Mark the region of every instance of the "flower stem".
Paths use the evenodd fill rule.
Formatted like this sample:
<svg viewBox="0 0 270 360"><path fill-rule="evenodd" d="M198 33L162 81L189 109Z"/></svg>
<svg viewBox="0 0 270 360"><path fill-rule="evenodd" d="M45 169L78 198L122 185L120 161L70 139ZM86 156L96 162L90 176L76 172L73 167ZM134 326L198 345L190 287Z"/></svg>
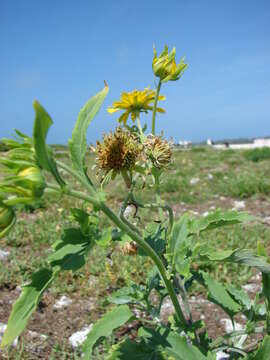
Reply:
<svg viewBox="0 0 270 360"><path fill-rule="evenodd" d="M169 294L176 312L177 317L182 326L186 327L188 324L184 316L176 295L174 288L172 283L167 276L166 268L160 258L152 248L140 235L135 232L126 224L109 208L101 201L94 197L88 195L79 191L76 191L69 188L68 187L61 189L56 185L52 184L47 184L47 187L62 192L67 195L80 199L84 200L91 203L99 208L117 227L131 237L143 250L153 261L157 267Z"/></svg>
<svg viewBox="0 0 270 360"><path fill-rule="evenodd" d="M161 87L161 80L159 80L159 81L156 92L155 97L153 109L152 118L152 135L155 135L155 127L156 115L158 99Z"/></svg>
<svg viewBox="0 0 270 360"><path fill-rule="evenodd" d="M90 191L94 196L95 189L93 184L89 183L89 181L85 178L83 178L69 166L67 165L63 162L59 160L56 161L56 162L58 166L74 177L76 179L83 185L85 185Z"/></svg>
<svg viewBox="0 0 270 360"><path fill-rule="evenodd" d="M187 322L184 316L176 295L173 285L169 279L168 279L165 267L162 261L156 253L149 244L145 242L143 238L133 231L124 223L103 203L101 203L100 206L101 211L116 225L127 234L135 241L154 262L157 267L165 285L168 291L170 297L174 306L176 313L178 319L183 326L187 326Z"/></svg>

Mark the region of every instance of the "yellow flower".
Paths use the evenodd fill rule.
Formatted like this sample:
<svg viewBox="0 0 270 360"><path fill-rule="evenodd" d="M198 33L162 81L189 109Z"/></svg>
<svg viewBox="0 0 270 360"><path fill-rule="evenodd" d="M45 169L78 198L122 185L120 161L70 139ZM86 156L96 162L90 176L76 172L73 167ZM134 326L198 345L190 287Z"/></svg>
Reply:
<svg viewBox="0 0 270 360"><path fill-rule="evenodd" d="M173 49L169 54L168 49L166 45L162 53L158 56L155 47L154 48L154 56L152 64L152 68L155 75L160 78L163 83L169 81L175 81L179 79L180 78L187 67L187 64L184 63L184 57L180 60L179 64L176 64L175 57L176 53L176 49L174 47Z"/></svg>
<svg viewBox="0 0 270 360"><path fill-rule="evenodd" d="M113 113L122 110L126 110L120 117L118 121L123 122L125 126L130 114L133 122L134 122L141 112L147 112L153 110L153 104L155 97L155 91L154 91L147 88L143 91L135 90L128 92L122 92L120 101L113 102L113 106L107 109L108 113ZM161 108L157 108L157 111L163 113L166 111ZM165 100L165 96L159 96L158 100Z"/></svg>

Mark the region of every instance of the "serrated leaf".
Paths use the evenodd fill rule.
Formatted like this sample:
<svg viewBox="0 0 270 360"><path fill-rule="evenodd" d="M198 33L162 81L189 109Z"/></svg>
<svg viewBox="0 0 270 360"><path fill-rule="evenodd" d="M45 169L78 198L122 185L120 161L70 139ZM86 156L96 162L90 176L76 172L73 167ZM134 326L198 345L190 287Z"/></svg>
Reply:
<svg viewBox="0 0 270 360"><path fill-rule="evenodd" d="M7 346L13 342L23 331L27 324L30 317L35 310L39 302L40 298L45 290L49 285L53 279L55 274L51 270L47 269L42 269L32 275L32 282L28 285L24 286L21 294L14 304L8 321L7 328L5 332L2 340L1 347Z"/></svg>
<svg viewBox="0 0 270 360"><path fill-rule="evenodd" d="M224 311L231 315L237 313L241 310L241 306L236 302L235 302L226 290L226 288L221 284L215 280L211 278L208 274L204 272L199 272L202 276L204 281L204 285L205 285L208 291L208 293L209 299L224 309Z"/></svg>
<svg viewBox="0 0 270 360"><path fill-rule="evenodd" d="M147 347L143 342L139 343L129 340L131 339L127 339L122 342L118 344L113 346L111 350L111 354L105 359L108 360L162 360L167 360L167 357L163 357L161 354L156 352L152 349Z"/></svg>
<svg viewBox="0 0 270 360"><path fill-rule="evenodd" d="M231 225L248 221L249 221L255 218L244 212L240 212L229 210L224 211L220 209L218 209L210 213L206 216L200 217L201 218L192 219L189 225L190 234L198 234L203 231L209 230L223 226L227 225Z"/></svg>
<svg viewBox="0 0 270 360"><path fill-rule="evenodd" d="M255 255L249 250L244 249L242 250L238 250L234 251L232 255L224 261L229 262L230 262L242 264L252 267L256 268L262 272L263 273L270 273L270 264L268 263L266 258L262 256Z"/></svg>
<svg viewBox="0 0 270 360"><path fill-rule="evenodd" d="M62 270L70 270L75 271L82 267L85 263L85 258L89 251L93 243L90 238L83 235L80 229L66 229L62 240L57 242L54 246L55 250L54 253L49 256L48 260L52 267L58 267Z"/></svg>
<svg viewBox="0 0 270 360"><path fill-rule="evenodd" d="M231 285L232 284L227 284L226 287L227 291L231 294L235 301L245 308L245 310L250 310L252 305L252 302L249 297L247 293L242 289L238 289Z"/></svg>
<svg viewBox="0 0 270 360"><path fill-rule="evenodd" d="M60 186L64 186L65 184L58 172L56 164L53 158L49 152L46 143L46 139L48 131L53 122L49 115L44 108L40 105L38 101L34 101L33 105L36 115L34 124L33 133L34 146L39 166L45 170L49 171L54 177Z"/></svg>
<svg viewBox="0 0 270 360"><path fill-rule="evenodd" d="M165 347L164 352L168 355L173 357L173 359L178 360L204 360L208 359L199 351L199 349L192 345L188 343L186 338L177 334L170 334L167 339L168 343L169 341L169 346Z"/></svg>
<svg viewBox="0 0 270 360"><path fill-rule="evenodd" d="M181 336L175 332L171 331L167 328L157 328L153 329L144 327L139 329L138 336L142 338L146 343L147 346L152 349L153 353L160 353L166 355L165 359L167 359L167 356L172 356L172 359L177 360L206 360L206 357L195 347L187 342L187 339L183 336Z"/></svg>
<svg viewBox="0 0 270 360"><path fill-rule="evenodd" d="M161 255L164 253L165 249L165 240L163 236L162 237L163 230L159 224L157 227L155 223L154 226L144 231L144 239L151 247L157 254ZM146 255L142 248L139 247L139 255L143 256L147 256Z"/></svg>
<svg viewBox="0 0 270 360"><path fill-rule="evenodd" d="M188 236L190 232L189 229L189 223L190 219L188 214L184 214L174 225L172 230L172 234L169 240L169 244L167 252L172 258L172 263L175 264L177 253L179 250L181 246L182 250L184 248L187 241Z"/></svg>
<svg viewBox="0 0 270 360"><path fill-rule="evenodd" d="M85 166L85 156L87 148L86 136L88 127L90 123L95 116L98 112L101 106L104 101L109 89L107 84L104 89L100 92L88 100L88 101L80 111L73 131L72 133L72 137L69 141L69 145L73 167L82 175L85 176L86 171Z"/></svg>
<svg viewBox="0 0 270 360"><path fill-rule="evenodd" d="M200 244L200 245L199 249L196 249L200 257L200 260L215 261L223 261L229 258L236 250L219 250L212 248L207 244L209 243L203 243L205 244Z"/></svg>
<svg viewBox="0 0 270 360"><path fill-rule="evenodd" d="M106 337L111 335L112 331L119 327L123 325L133 317L133 313L129 309L128 305L123 305L115 308L110 311L103 316L100 320L96 322L91 330L82 346L83 353L83 360L88 360L92 358L92 352L93 348L98 340L102 337Z"/></svg>

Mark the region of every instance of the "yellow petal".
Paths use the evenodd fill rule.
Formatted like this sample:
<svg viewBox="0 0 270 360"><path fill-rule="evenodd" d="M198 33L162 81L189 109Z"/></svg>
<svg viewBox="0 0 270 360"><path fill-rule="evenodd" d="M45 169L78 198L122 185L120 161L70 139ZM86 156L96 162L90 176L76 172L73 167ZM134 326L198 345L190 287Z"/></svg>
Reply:
<svg viewBox="0 0 270 360"><path fill-rule="evenodd" d="M123 122L125 126L128 119L129 113L129 111L127 111L123 113L118 120L119 123Z"/></svg>
<svg viewBox="0 0 270 360"><path fill-rule="evenodd" d="M119 109L117 108L110 107L112 108L107 108L107 110L109 113L113 113L119 111Z"/></svg>
<svg viewBox="0 0 270 360"><path fill-rule="evenodd" d="M157 109L157 112L161 113L165 113L166 111L162 108L157 107L156 111Z"/></svg>
<svg viewBox="0 0 270 360"><path fill-rule="evenodd" d="M137 116L136 114L137 113L133 111L132 113L131 111L131 116L133 123L135 121Z"/></svg>
<svg viewBox="0 0 270 360"><path fill-rule="evenodd" d="M162 101L166 100L166 97L162 95L161 94L158 98L158 100Z"/></svg>

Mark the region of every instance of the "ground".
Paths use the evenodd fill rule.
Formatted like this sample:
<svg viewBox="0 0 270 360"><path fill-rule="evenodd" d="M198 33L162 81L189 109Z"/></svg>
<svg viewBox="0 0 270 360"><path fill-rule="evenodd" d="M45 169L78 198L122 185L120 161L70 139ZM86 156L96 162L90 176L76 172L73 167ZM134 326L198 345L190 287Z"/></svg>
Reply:
<svg viewBox="0 0 270 360"><path fill-rule="evenodd" d="M161 185L162 195L172 205L175 218L187 211L196 216L205 214L217 208L245 210L257 218L249 224L232 226L215 231L203 236L215 246L219 248L244 248L255 249L258 239L265 244L269 254L270 224L270 159L254 162L244 150L215 150L205 147L189 150L174 150L175 161ZM74 274L67 272L60 276L43 297L26 330L16 346L5 350L0 350L0 359L79 359L80 347L73 348L69 340L71 335L95 322L105 311L107 305L106 297L113 291L132 280L143 283L150 261L138 256L124 256L117 245L109 249L94 248L84 269ZM71 225L69 208L75 206L74 200L62 197L56 198L47 193L44 202L35 209L23 209L19 211L17 224L13 231L5 238L0 240L0 323L6 325L13 301L20 295L21 284L27 281L32 273L46 263L46 258L50 251L50 247L61 235L62 227ZM202 318L209 327L209 334L214 337L225 333L226 314L216 306L209 304L206 295L199 287L190 294L190 303L195 321ZM215 278L239 286L245 286L252 298L260 287L260 275L242 266L218 265L210 269ZM124 197L125 191L123 182L118 178L108 186L108 200L111 206L117 209ZM113 336L119 336L125 333L135 336L138 324L134 323L133 328L123 328ZM73 301L59 308L55 307L56 302L64 295ZM170 302L166 301L163 308L164 322L171 311ZM151 199L151 189L143 183L144 188L142 198ZM58 155L62 161L69 161L65 150ZM90 170L94 160L93 156L89 155L87 160ZM156 219L156 213L147 213L148 218ZM101 219L102 225L106 226L106 221ZM244 319L238 318L238 322L243 323ZM95 358L102 359L102 353Z"/></svg>

